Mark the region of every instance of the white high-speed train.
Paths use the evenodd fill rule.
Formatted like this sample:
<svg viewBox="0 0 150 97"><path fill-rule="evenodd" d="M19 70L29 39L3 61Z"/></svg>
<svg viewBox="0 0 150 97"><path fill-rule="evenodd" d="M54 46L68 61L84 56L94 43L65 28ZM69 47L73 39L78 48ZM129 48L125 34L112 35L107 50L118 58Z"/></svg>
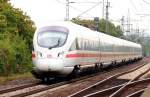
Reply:
<svg viewBox="0 0 150 97"><path fill-rule="evenodd" d="M78 73L81 71L91 67L92 68L98 69L109 65L112 64L114 65L119 62L125 62L125 61L141 59L142 57L142 48L140 44L135 43L121 39L108 35L95 31L93 31L87 28L70 22L65 21L63 22L59 22L44 26L38 29L37 30L34 35L33 42L34 49L32 53L32 58L34 66L32 72L35 77L41 79L49 77L62 76L66 76L72 73Z"/></svg>

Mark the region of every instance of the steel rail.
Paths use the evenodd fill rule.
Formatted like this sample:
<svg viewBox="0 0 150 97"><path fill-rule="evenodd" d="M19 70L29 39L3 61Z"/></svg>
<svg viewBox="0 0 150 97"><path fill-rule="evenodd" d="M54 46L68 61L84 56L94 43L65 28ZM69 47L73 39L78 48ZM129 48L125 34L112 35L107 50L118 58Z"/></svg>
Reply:
<svg viewBox="0 0 150 97"><path fill-rule="evenodd" d="M128 88L129 85L127 85L134 81L138 79L140 77L146 73L150 70L150 68L148 69L139 75L132 79L122 87L117 91L113 93L110 97L120 97L121 95L122 93L123 95L123 91L124 92L126 88Z"/></svg>
<svg viewBox="0 0 150 97"><path fill-rule="evenodd" d="M61 86L68 83L69 82L59 82L61 83L57 83L55 84L49 85L45 87L34 90L33 90L19 94L17 94L10 97L22 97L34 94L44 91L50 89L60 86Z"/></svg>
<svg viewBox="0 0 150 97"><path fill-rule="evenodd" d="M50 89L60 86L71 83L85 79L89 79L88 78L96 76L100 74L104 74L109 73L108 71L103 71L105 72L100 72L93 74L85 76L71 80L57 83L50 85L47 86L42 88L38 89L23 93L14 95L10 97L21 97L30 95L35 94L39 92L40 92ZM118 68L113 68L115 69L111 69L110 71L111 72L118 69ZM9 92L15 91L15 89L10 89L10 91L8 91ZM18 86L18 89L16 90L19 90L19 88ZM4 93L8 93L7 92L7 89L6 92ZM20 88L20 89L24 89L22 88ZM29 87L24 87L27 88ZM118 67L120 68L122 67Z"/></svg>
<svg viewBox="0 0 150 97"><path fill-rule="evenodd" d="M83 97L99 97L99 96L103 97L106 96L104 97L109 96L110 97L110 95L125 85L126 85L126 83L121 85L120 85L109 88L104 90L93 93L89 94ZM150 78L146 78L148 79L137 80L139 81L134 81L128 84L128 86L131 86L129 87L134 86L140 84L146 83L148 85L150 81ZM135 97L134 95L133 97ZM141 89L141 91L142 91L142 90ZM140 91L139 90L139 92L140 92ZM119 97L119 96L118 95L118 97ZM129 97L130 97L130 96L129 95ZM131 95L131 97L132 97L132 96Z"/></svg>
<svg viewBox="0 0 150 97"><path fill-rule="evenodd" d="M21 89L22 89L35 86L40 84L40 82L34 82L36 83L32 83L23 85L15 86L17 87L8 88L0 90L0 94L1 94L14 91Z"/></svg>
<svg viewBox="0 0 150 97"><path fill-rule="evenodd" d="M147 88L143 89L142 89L131 94L125 97L140 97L145 90Z"/></svg>
<svg viewBox="0 0 150 97"><path fill-rule="evenodd" d="M17 90L24 89L24 88L33 87L33 86L39 85L40 83L31 83L31 84L26 84L26 85L16 86L17 87L7 88L7 89L0 90L0 94L4 94L4 93L12 92ZM109 73L108 71L104 71L104 72L99 72L95 74L90 75L90 76L88 75L88 76L84 76L84 77L78 78L80 80L87 78L89 76L89 77L92 77L101 74ZM37 90L35 92L33 90L32 93L19 94L14 96L18 96L19 97L20 95L24 95L25 96L40 92L42 91L42 89ZM50 89L51 88L45 87L45 89L44 90ZM110 72L119 68L115 68L109 72ZM77 79L74 79L75 81L78 81ZM71 83L71 80L70 80L70 83ZM54 86L57 86L57 85L54 85ZM73 83L74 81L72 81ZM60 85L60 83L58 83ZM53 86L52 87L53 88ZM69 83L69 82L68 82ZM53 84L52 85L53 85ZM63 84L62 84L63 85ZM13 97L13 96L12 97Z"/></svg>
<svg viewBox="0 0 150 97"><path fill-rule="evenodd" d="M63 82L62 82L55 84L50 85L46 87L43 88L45 89L37 89L36 91L34 90L30 92L31 91L22 94L18 94L11 96L14 97L26 96L30 95L35 94L39 92L41 92L45 90L51 89L61 85L72 83L76 81L78 81L86 78L87 80L90 76L91 77L101 74L107 74L108 73L116 70L119 68L114 68L110 70L109 71L109 72L107 71L99 72L95 74L92 74L89 76L90 75L82 77L75 79L67 81L66 83L64 82L64 84L60 84L63 83ZM26 88L30 87L31 86L27 85L21 88L20 86L18 86L13 88L2 90L0 93L1 94L14 91ZM123 66L118 67L120 68ZM34 85L32 86L37 86L35 85Z"/></svg>
<svg viewBox="0 0 150 97"><path fill-rule="evenodd" d="M101 85L103 85L107 82L120 76L134 71L144 66L146 66L144 65L148 63L146 63L141 66L139 66L128 71L122 72L109 77L99 82L97 82L97 83L86 88L81 90L82 91L79 91L73 94L68 96L69 97L81 97L90 93L93 92L93 89L100 86Z"/></svg>

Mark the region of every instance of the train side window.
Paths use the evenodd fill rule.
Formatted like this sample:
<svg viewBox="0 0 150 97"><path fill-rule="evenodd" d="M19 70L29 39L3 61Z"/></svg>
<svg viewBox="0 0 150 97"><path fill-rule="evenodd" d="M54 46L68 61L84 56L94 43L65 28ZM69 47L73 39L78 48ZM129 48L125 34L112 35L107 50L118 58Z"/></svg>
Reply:
<svg viewBox="0 0 150 97"><path fill-rule="evenodd" d="M75 39L75 40L72 44L69 50L69 51L78 50L79 50L78 39Z"/></svg>
<svg viewBox="0 0 150 97"><path fill-rule="evenodd" d="M73 42L69 50L70 51L76 50L75 43L76 42Z"/></svg>
<svg viewBox="0 0 150 97"><path fill-rule="evenodd" d="M78 41L79 43L78 39L75 40L76 50L79 50L79 45Z"/></svg>
<svg viewBox="0 0 150 97"><path fill-rule="evenodd" d="M82 40L83 39L79 38L75 41L78 41L76 42L77 44L78 50L82 50Z"/></svg>
<svg viewBox="0 0 150 97"><path fill-rule="evenodd" d="M88 50L88 40L84 39L82 41L82 48L83 46L82 50Z"/></svg>

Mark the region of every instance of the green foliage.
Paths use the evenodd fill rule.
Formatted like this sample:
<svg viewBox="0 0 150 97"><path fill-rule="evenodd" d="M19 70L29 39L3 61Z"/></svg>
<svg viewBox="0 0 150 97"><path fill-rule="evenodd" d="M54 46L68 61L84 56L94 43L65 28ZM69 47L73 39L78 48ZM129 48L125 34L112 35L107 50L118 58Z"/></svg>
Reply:
<svg viewBox="0 0 150 97"><path fill-rule="evenodd" d="M143 45L143 49L144 53L143 51L144 55L145 56L150 56L150 45L149 41L144 41Z"/></svg>
<svg viewBox="0 0 150 97"><path fill-rule="evenodd" d="M32 65L31 64L31 57L32 37L34 33L35 29L35 25L34 25L33 21L31 21L30 17L25 14L24 12L19 9L15 8L14 9L8 1L10 0L0 0L0 74L3 75L8 75L12 73L22 73L30 70Z"/></svg>
<svg viewBox="0 0 150 97"><path fill-rule="evenodd" d="M7 38L0 41L0 47L1 45L0 50L0 74L4 75L8 75L12 73L21 73L25 72L29 70L31 70L31 54L29 50L25 40L24 40L19 36L15 36L11 37L13 36L8 37L7 35Z"/></svg>
<svg viewBox="0 0 150 97"><path fill-rule="evenodd" d="M108 34L114 36L119 37L123 35L122 31L120 27L121 26L117 26L117 28L113 23L109 22L108 23L109 28L107 33L106 31L105 33L105 28L106 20L102 19L100 19L99 22L99 27L98 28L100 32ZM95 29L95 25L94 27L95 24L93 20L82 20L78 18L73 18L71 21L75 23L89 28L93 30Z"/></svg>
<svg viewBox="0 0 150 97"><path fill-rule="evenodd" d="M90 20L82 20L78 18L73 18L71 21L75 23L83 26L86 27L93 29L94 25L94 21Z"/></svg>

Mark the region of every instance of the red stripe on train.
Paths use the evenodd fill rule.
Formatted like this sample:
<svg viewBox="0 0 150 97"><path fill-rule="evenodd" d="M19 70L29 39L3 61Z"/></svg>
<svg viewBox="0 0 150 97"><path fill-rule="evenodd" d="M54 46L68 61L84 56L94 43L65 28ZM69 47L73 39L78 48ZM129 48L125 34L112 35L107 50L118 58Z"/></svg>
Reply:
<svg viewBox="0 0 150 97"><path fill-rule="evenodd" d="M66 58L78 58L81 57L79 58L88 57L100 57L100 54L86 54L82 53L84 54L68 54L67 53ZM120 56L124 56L133 55L135 54L101 54L101 56L106 57L113 57L118 56L119 57Z"/></svg>
<svg viewBox="0 0 150 97"><path fill-rule="evenodd" d="M99 57L99 54L68 54L67 53L66 58L73 58L86 57Z"/></svg>

